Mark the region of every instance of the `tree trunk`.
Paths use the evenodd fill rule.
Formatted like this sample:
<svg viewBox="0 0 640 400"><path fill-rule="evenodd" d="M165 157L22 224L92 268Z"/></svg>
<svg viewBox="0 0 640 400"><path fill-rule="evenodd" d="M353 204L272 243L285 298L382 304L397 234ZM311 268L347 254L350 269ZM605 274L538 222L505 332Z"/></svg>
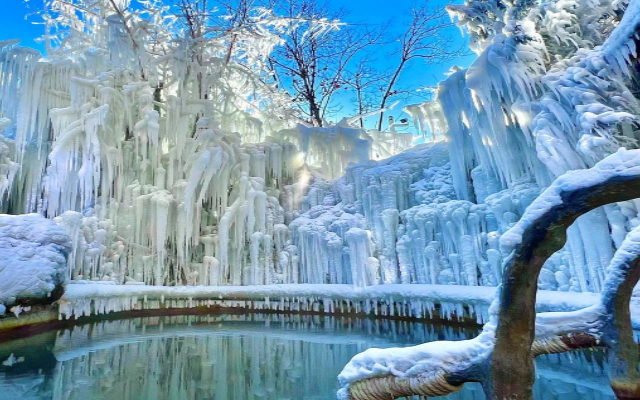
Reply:
<svg viewBox="0 0 640 400"><path fill-rule="evenodd" d="M357 90L358 110L358 115L362 115L363 113L362 94L362 90L359 86ZM360 120L359 121L361 128L364 128L364 122L362 117L358 119Z"/></svg>
<svg viewBox="0 0 640 400"><path fill-rule="evenodd" d="M582 214L606 204L634 199L640 197L640 176L619 176L591 187L561 193L562 203L553 207L524 231L521 244L512 256L513 261L506 266L500 300L501 304L494 351L491 360L491 376L493 383L493 398L501 400L509 399L526 400L532 399L532 388L535 377L535 371L531 349L535 336L535 306L538 276L545 261L554 253L562 248L565 242L567 228Z"/></svg>
<svg viewBox="0 0 640 400"><path fill-rule="evenodd" d="M403 59L400 63L394 74L392 78L382 99L380 107L381 110L386 106L386 103L390 96L394 86L401 72L402 71L407 60ZM384 119L384 111L381 111L380 114L378 124L378 130L382 132L382 127Z"/></svg>
<svg viewBox="0 0 640 400"><path fill-rule="evenodd" d="M608 357L610 365L609 375L611 387L617 398L623 400L640 399L640 375L638 369L639 358L638 353L638 345L635 341L631 321L629 305L633 290L640 278L640 259L636 259L629 263L623 281L612 294L605 299L604 303L607 317L611 319L611 323L606 326L603 335L603 340L609 348Z"/></svg>
<svg viewBox="0 0 640 400"><path fill-rule="evenodd" d="M319 106L317 105L314 98L309 99L309 107L311 119L314 126L322 127L323 126L322 119Z"/></svg>

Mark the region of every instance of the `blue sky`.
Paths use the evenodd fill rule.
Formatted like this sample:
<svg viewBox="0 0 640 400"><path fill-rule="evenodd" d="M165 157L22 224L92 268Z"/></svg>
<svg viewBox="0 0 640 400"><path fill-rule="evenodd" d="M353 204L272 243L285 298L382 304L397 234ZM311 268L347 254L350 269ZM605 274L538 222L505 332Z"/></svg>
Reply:
<svg viewBox="0 0 640 400"><path fill-rule="evenodd" d="M18 38L22 40L21 46L33 47L42 50L43 46L34 42L35 38L41 35L44 29L42 25L33 25L32 23L38 20L37 16L32 16L25 21L25 16L32 12L23 4L22 0L3 0L1 5L5 6L0 9L0 40L12 38Z"/></svg>
<svg viewBox="0 0 640 400"><path fill-rule="evenodd" d="M400 31L404 28L403 24L409 16L408 14L413 4L420 0L354 0L347 1L341 0L328 0L331 6L344 8L350 11L345 18L346 23L365 23L369 25L383 25L389 21L391 30ZM33 40L43 33L43 26L32 24L38 21L37 16L24 17L31 12L23 3L22 0L1 0L3 7L0 12L0 40L12 38L21 38L23 46L33 47L42 51L43 46ZM475 56L468 56L446 65L435 65L427 66L417 61L404 72L401 80L402 86L415 88L429 86L434 86L445 77L444 73L448 71L451 65L457 64L466 68L473 60ZM465 39L457 28L452 28L450 34L455 41L456 46L465 43ZM392 58L380 56L381 69L392 68L395 64ZM430 5L442 7L453 2L458 2L462 0L429 0ZM401 106L390 113L397 118L402 116ZM349 101L351 95L347 93L341 97L345 102ZM347 106L340 114L350 114L351 110ZM408 103L421 101L418 96L414 99L410 99ZM34 5L40 2L34 0Z"/></svg>

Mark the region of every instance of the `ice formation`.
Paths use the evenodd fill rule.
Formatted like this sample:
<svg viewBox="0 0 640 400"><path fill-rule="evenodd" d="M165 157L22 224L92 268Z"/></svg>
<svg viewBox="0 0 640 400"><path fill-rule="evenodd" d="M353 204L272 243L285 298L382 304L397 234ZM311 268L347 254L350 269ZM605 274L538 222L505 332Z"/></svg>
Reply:
<svg viewBox="0 0 640 400"><path fill-rule="evenodd" d="M389 284L359 288L349 284L300 284L204 287L160 287L148 285L117 285L112 282L79 281L68 286L62 298L58 301L60 318L77 318L88 315L145 309L186 308L206 307L211 308L235 308L247 310L268 310L286 312L310 311L328 314L359 314L395 317L454 319L461 317L475 319L479 323L488 322L489 308L495 296L495 287L467 287L452 285ZM568 312L586 308L598 303L600 294L586 292L577 297L573 293L545 290L540 290L537 297L536 310L540 312ZM633 327L640 329L640 299L634 297L631 302Z"/></svg>
<svg viewBox="0 0 640 400"><path fill-rule="evenodd" d="M447 376L463 376L477 366L490 365L492 373L496 375L495 361L499 350L513 352L514 346L500 348L501 340L512 333L499 329L504 326L503 318L532 311L531 341L524 344L536 357L536 349L544 349L545 344L565 335L584 334L594 337L594 343L612 347L620 340L618 334L610 334L609 330L618 330L614 311L629 318L629 312L617 303L625 296L621 294L623 282L637 283L633 269L637 267L634 262L640 255L640 227L634 228L621 243L610 262L599 301L593 306L570 313L535 314L535 310L525 310L517 306L514 296L524 296L519 290L530 282L513 278L513 268L540 270L543 262L551 256L550 248L561 248L554 234L540 230L558 227L567 228L572 220L596 205L617 199L628 198L637 193L629 188L636 184L640 173L640 150L620 149L587 170L570 171L556 179L527 209L522 218L501 237L500 249L508 258L504 265L506 281L498 288L496 297L489 309L489 320L484 326L481 334L469 341L426 343L412 348L390 349L370 349L354 357L340 375L342 386L338 396L343 399L376 398L392 392L395 397L411 394L435 396L459 390L461 385L448 383ZM623 190L628 196L616 197L615 191L604 190L605 184L623 185L625 181L629 184ZM599 198L581 199L579 192L600 191ZM549 352L561 352L574 349L562 342L556 351L550 347ZM632 286L628 286L627 302L631 294ZM633 342L630 324L627 332ZM530 250L536 243L541 248ZM531 242L524 242L526 236Z"/></svg>
<svg viewBox="0 0 640 400"><path fill-rule="evenodd" d="M291 284L350 284L360 287L382 284L423 284L495 286L500 283L504 256L500 237L520 220L527 207L555 177L571 170L588 168L620 148L635 148L638 138L636 31L640 20L638 1L581 2L562 0L539 3L472 0L447 9L469 36L479 58L467 69L456 69L439 85L435 101L405 107L427 143L408 149L410 135L359 129L351 118L323 127L309 127L292 116L291 103L278 89L265 66L265 57L279 42L281 23L262 13L254 17L258 35L242 39L242 46L228 47L224 37L201 42L185 37L175 41L176 23L160 6L144 11L128 8L125 22L104 1L92 2L103 17L95 19L55 1L60 18L47 21L68 36L47 35L48 59L9 40L0 43L0 209L9 214L37 212L56 222L71 238L72 247L65 276L72 281L110 281L120 284L213 286ZM597 292L602 289L608 263L628 232L639 223L637 200L602 207L580 218L571 228L567 246L547 261L538 284L545 290ZM83 27L83 32L67 32L56 22L65 18Z"/></svg>
<svg viewBox="0 0 640 400"><path fill-rule="evenodd" d="M519 220L527 207L555 177L572 170L587 168L620 148L637 148L639 104L637 98L636 32L640 20L637 2L596 2L587 6L570 1L508 3L500 1L467 1L464 5L448 7L452 16L472 36L472 47L479 57L467 70L453 69L451 76L440 84L435 102L406 107L423 134L436 143L441 135L443 143L423 145L377 163L369 162L349 166L344 177L334 181L333 188L324 183L312 184L305 204L325 207L306 210L290 228L314 239L314 246L295 243L301 270L329 271L333 269L348 270L353 246L347 242L347 235L333 228L333 219L350 220L355 227L369 231L370 244L362 247L359 259L377 258L378 263L369 263L369 269L377 267L381 283L416 283L496 286L500 281L504 254L499 245L501 235ZM600 292L606 274L605 269L626 234L638 224L638 203L634 201L604 206L580 218L571 228L567 245L549 260L542 271L539 284L542 289L566 291ZM309 257L319 247L330 257ZM333 255L342 243L343 251L340 258ZM358 217L342 216L343 210Z"/></svg>
<svg viewBox="0 0 640 400"><path fill-rule="evenodd" d="M85 32L71 32L56 48L54 35L45 37L50 58L44 59L35 51L18 46L16 41L0 42L0 206L3 211L11 214L37 212L52 219L69 233L73 247L66 274L70 280L98 280L159 285L238 285L314 281L300 274L288 227L307 190L308 178L322 169L326 179L340 176L347 165L407 148L407 135L380 133L377 143L367 132L345 121L322 129L303 125L293 117L264 67L265 57L278 40L271 30L283 29L268 16L254 21L264 38L238 47L225 65L219 58L224 37L205 45L169 39L161 45L156 40L179 32L169 12L158 5L143 10L127 9L128 19L125 23L106 0L88 5L101 13L76 13L63 2L53 1L52 9L61 17L47 22L64 31L65 25L57 23L67 18L86 28ZM78 51L73 42L99 50ZM153 27L156 36L144 36ZM106 17L92 20L98 14Z"/></svg>
<svg viewBox="0 0 640 400"><path fill-rule="evenodd" d="M0 315L4 314L9 306L16 316L20 314L20 305L14 305L26 300L43 299L49 297L55 289L61 286L66 280L67 263L66 259L71 249L71 243L64 230L51 221L37 214L30 214L17 216L0 215Z"/></svg>

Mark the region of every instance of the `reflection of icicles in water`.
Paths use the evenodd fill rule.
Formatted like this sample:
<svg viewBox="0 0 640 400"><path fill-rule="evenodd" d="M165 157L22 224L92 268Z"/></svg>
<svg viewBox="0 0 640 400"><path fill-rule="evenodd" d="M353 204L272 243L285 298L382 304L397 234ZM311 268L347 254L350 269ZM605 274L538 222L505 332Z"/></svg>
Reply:
<svg viewBox="0 0 640 400"><path fill-rule="evenodd" d="M156 316L121 320L105 321L84 325L60 332L56 337L54 351L57 361L66 361L84 356L94 351L147 340L188 337L253 335L321 344L342 345L352 344L368 347L372 346L387 347L400 343L410 345L445 338L449 340L461 340L477 332L477 328L467 328L448 325L433 325L407 320L371 319L352 317L338 317L315 315L293 315L251 313L247 314L227 314Z"/></svg>
<svg viewBox="0 0 640 400"><path fill-rule="evenodd" d="M289 399L334 400L337 383L336 377L344 364L355 354L371 347L387 347L406 346L437 340L461 340L477 334L477 328L432 325L404 320L372 319L301 315L257 314L146 317L96 322L53 333L0 344L0 358L24 357L25 361L10 367L0 365L0 388L6 399L108 399L155 399L278 400ZM599 353L586 352L540 357L537 362L536 400L601 400L614 398L609 389ZM478 384L467 384L462 391L442 398L449 400L480 400L484 397Z"/></svg>
<svg viewBox="0 0 640 400"><path fill-rule="evenodd" d="M289 316L274 314L242 314L238 315L205 315L146 317L123 320L101 321L79 326L40 338L34 337L0 345L0 357L25 357L25 361L17 367L0 366L0 388L8 388L9 399L21 398L66 400L71 399L155 399L278 400L286 399L334 400L337 383L336 376L346 362L357 353L371 347L386 347L405 346L437 340L461 340L476 334L476 328L431 325L403 320L371 319L301 315ZM573 353L562 355L543 356L538 359L536 400L613 399L597 353ZM483 396L479 384L467 384L462 391L443 398L450 400L482 400ZM41 372L43 360L50 356L52 348L55 357L53 365ZM11 374L11 368L22 368L19 374Z"/></svg>
<svg viewBox="0 0 640 400"><path fill-rule="evenodd" d="M585 351L541 356L536 359L537 373L534 389L537 399L544 400L550 399L575 400L589 399L598 400L615 398L606 379L594 379L594 377L602 377L605 373L605 351Z"/></svg>
<svg viewBox="0 0 640 400"><path fill-rule="evenodd" d="M336 374L354 354L372 346L385 347L436 340L442 337L461 340L471 333L460 328L438 327L407 321L375 320L311 316L249 315L228 315L150 317L117 321L105 321L68 330L56 337L54 352L59 362L55 371L53 399L105 398L176 399L231 399L235 400L264 399L333 399L337 385Z"/></svg>
<svg viewBox="0 0 640 400"><path fill-rule="evenodd" d="M54 399L80 398L85 396L85 392L97 393L114 398L164 398L187 399L191 398L250 399L270 398L277 399L312 398L324 388L335 386L335 375L314 375L314 379L308 379L309 373L315 366L322 365L335 371L346 361L359 346L340 346L328 352L326 346L302 341L284 341L275 337L244 335L224 336L194 336L161 338L123 345L90 353L86 356L73 359L61 364L58 370L59 384L54 391ZM306 393L311 395L299 397L298 393ZM157 368L158 365L171 368ZM78 379L83 384L77 385Z"/></svg>

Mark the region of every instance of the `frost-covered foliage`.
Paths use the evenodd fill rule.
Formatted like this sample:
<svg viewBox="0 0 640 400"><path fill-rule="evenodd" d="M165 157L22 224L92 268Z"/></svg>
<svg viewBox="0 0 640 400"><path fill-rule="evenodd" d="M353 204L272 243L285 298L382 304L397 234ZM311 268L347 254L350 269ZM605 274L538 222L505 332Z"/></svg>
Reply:
<svg viewBox="0 0 640 400"><path fill-rule="evenodd" d="M0 214L0 315L4 314L7 308L22 300L42 299L50 296L52 292L66 281L66 259L71 249L71 243L64 230L51 221L37 214L14 216Z"/></svg>
<svg viewBox="0 0 640 400"><path fill-rule="evenodd" d="M68 264L68 279L112 280L121 283L227 285L295 282L299 274L292 269L295 251L285 252L289 242L287 223L307 189L309 171L324 170L326 178L339 177L350 162L368 161L379 147L368 133L345 122L324 128L308 128L295 115L292 102L278 87L265 59L280 41L278 34L305 23L309 35L320 35L335 24L278 18L271 11L259 8L249 10L244 25L227 29L181 14L154 0L138 1L134 7L129 0L69 1L49 0L43 13L47 58L10 40L0 44L0 208L12 214L37 212L53 219L71 235L73 247ZM407 143L391 133L385 137L399 143L392 151L406 149Z"/></svg>

